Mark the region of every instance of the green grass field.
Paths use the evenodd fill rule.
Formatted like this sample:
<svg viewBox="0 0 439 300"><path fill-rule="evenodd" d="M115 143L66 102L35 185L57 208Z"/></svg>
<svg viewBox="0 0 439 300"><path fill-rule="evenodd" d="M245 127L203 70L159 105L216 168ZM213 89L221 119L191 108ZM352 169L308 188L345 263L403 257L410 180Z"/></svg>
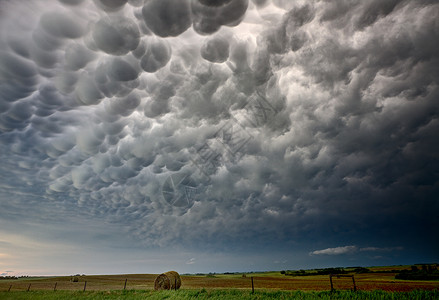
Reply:
<svg viewBox="0 0 439 300"><path fill-rule="evenodd" d="M43 300L92 299L96 300L107 299L122 299L126 300L145 299L155 300L164 299L209 299L213 300L218 299L252 299L301 299L305 300L310 299L399 299L424 299L439 299L439 291L422 291L400 292L370 291L365 291L351 292L353 291L317 292L285 291L257 291L253 294L249 291L231 289L223 290L208 290L202 289L200 290L157 291L147 290L103 291L78 292L80 291L40 291L18 292L0 292L0 299L16 299Z"/></svg>
<svg viewBox="0 0 439 300"><path fill-rule="evenodd" d="M128 299L296 299L439 299L439 281L429 280L403 280L395 279L395 275L401 270L408 270L411 266L398 266L394 267L370 267L371 272L358 274L348 268L344 270L354 276L357 291L353 292L353 284L352 277L332 278L335 291L332 292L328 275L315 275L315 270L309 270L307 276L287 276L277 272L250 273L245 275L241 273L182 275L182 285L179 291L154 291L154 281L157 275L153 274L90 275L77 276L78 282L72 282L72 276L49 277L30 277L15 279L6 279L0 280L0 299ZM254 282L254 295L252 291L252 277Z"/></svg>

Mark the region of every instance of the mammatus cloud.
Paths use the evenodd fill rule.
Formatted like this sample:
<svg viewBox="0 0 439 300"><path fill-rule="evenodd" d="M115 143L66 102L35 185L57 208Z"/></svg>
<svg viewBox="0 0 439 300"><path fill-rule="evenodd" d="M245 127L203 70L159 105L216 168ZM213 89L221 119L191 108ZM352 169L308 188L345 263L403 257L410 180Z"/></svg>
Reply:
<svg viewBox="0 0 439 300"><path fill-rule="evenodd" d="M66 207L73 212L120 224L136 239L149 246L176 244L190 246L252 247L262 240L272 244L294 244L310 233L342 242L375 232L382 242L397 236L396 244L404 244L409 235L425 242L424 228L437 228L438 160L437 132L439 124L437 53L439 5L433 1L380 1L349 3L342 1L206 1L196 0L64 1L42 1L23 2L3 1L0 5L0 148L2 193L11 195L11 207L29 199L12 191L36 195L42 206L54 204L55 211ZM345 253L362 250L354 245L313 251L312 255ZM340 230L348 224L351 231Z"/></svg>

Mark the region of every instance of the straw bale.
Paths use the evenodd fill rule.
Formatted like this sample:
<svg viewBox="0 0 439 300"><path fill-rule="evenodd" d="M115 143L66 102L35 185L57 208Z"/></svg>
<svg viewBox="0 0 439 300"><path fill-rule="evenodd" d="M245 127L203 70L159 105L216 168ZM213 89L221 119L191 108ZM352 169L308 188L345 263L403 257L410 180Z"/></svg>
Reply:
<svg viewBox="0 0 439 300"><path fill-rule="evenodd" d="M154 283L154 289L157 290L174 290L179 289L181 285L181 278L179 274L177 272L173 271L169 271L169 272L164 273L157 276Z"/></svg>

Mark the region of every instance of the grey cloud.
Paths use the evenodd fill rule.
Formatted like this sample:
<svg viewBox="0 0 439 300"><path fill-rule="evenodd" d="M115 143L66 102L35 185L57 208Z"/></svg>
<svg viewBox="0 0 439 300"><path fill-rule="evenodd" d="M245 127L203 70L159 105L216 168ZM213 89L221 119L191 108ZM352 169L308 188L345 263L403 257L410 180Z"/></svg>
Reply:
<svg viewBox="0 0 439 300"><path fill-rule="evenodd" d="M98 66L96 67L94 77L96 86L102 94L109 98L114 96L121 97L128 95L131 91L139 86L140 82L137 75L140 74L140 67L137 60L130 57L124 57L124 59L113 58L100 60Z"/></svg>
<svg viewBox="0 0 439 300"><path fill-rule="evenodd" d="M291 49L292 51L296 51L303 47L309 38L306 32L304 31L298 30L293 34L291 36L290 43Z"/></svg>
<svg viewBox="0 0 439 300"><path fill-rule="evenodd" d="M348 12L361 4L359 3L353 3L349 1L345 1L341 0L342 1L327 1L327 3L325 3L325 7L323 9L322 15L320 19L321 21L325 21L344 22L344 23L348 22L347 18L351 16L348 13Z"/></svg>
<svg viewBox="0 0 439 300"><path fill-rule="evenodd" d="M78 131L76 135L76 144L79 150L87 155L93 155L99 153L100 147L103 142L105 136L103 132L100 128L95 128L91 130L84 128Z"/></svg>
<svg viewBox="0 0 439 300"><path fill-rule="evenodd" d="M139 72L136 68L124 60L119 58L116 58L111 61L109 69L109 77L117 81L131 81L137 79Z"/></svg>
<svg viewBox="0 0 439 300"><path fill-rule="evenodd" d="M149 39L145 44L147 44L144 46L145 50L144 54L142 55L140 63L143 70L150 73L153 73L165 66L171 58L172 52L170 45L165 41L153 39Z"/></svg>
<svg viewBox="0 0 439 300"><path fill-rule="evenodd" d="M99 103L103 96L92 77L90 75L82 74L80 77L76 86L75 93L77 97L81 104L90 105Z"/></svg>
<svg viewBox="0 0 439 300"><path fill-rule="evenodd" d="M105 103L106 111L110 114L115 115L128 116L137 108L141 101L141 99L138 93L134 92L133 92L128 95L128 96L120 98L117 98L111 99Z"/></svg>
<svg viewBox="0 0 439 300"><path fill-rule="evenodd" d="M79 69L84 68L87 64L89 62L95 59L96 55L91 50L87 49L84 45L77 43L74 44L69 46L66 51L65 54L65 64L68 69L75 71Z"/></svg>
<svg viewBox="0 0 439 300"><path fill-rule="evenodd" d="M84 34L85 30L84 26L80 24L77 20L75 20L68 15L57 12L50 12L52 13L47 13L41 16L40 22L40 26L49 34L53 36L58 38L75 39L80 37Z"/></svg>
<svg viewBox="0 0 439 300"><path fill-rule="evenodd" d="M33 114L34 108L30 105L24 101L20 101L19 103L14 104L8 112L8 117L13 119L23 124L24 122L25 121L29 119Z"/></svg>
<svg viewBox="0 0 439 300"><path fill-rule="evenodd" d="M267 82L272 76L273 74L270 61L270 55L268 51L264 48L260 49L258 49L254 55L253 60L250 66L254 74L255 82L256 85L258 86L262 84Z"/></svg>
<svg viewBox="0 0 439 300"><path fill-rule="evenodd" d="M113 16L111 17L105 17L97 22L94 26L93 31L93 39L99 49L109 54L116 55L124 55L131 51L136 49L139 43L140 33L138 27L135 22L125 17Z"/></svg>
<svg viewBox="0 0 439 300"><path fill-rule="evenodd" d="M148 83L148 89L150 93L151 98L148 99L151 101L147 101L144 107L144 112L147 117L153 118L170 112L170 105L171 98L175 96L177 87L180 85L180 78L171 75L164 77L161 81L153 82Z"/></svg>
<svg viewBox="0 0 439 300"><path fill-rule="evenodd" d="M84 0L57 0L63 4L70 5L74 6L77 5L81 4Z"/></svg>
<svg viewBox="0 0 439 300"><path fill-rule="evenodd" d="M60 57L61 53L57 51L49 52L48 52L43 49L42 49L36 45L32 45L29 50L30 50L30 56L33 61L40 67L44 69L50 69L54 68ZM41 69L40 72L41 74Z"/></svg>
<svg viewBox="0 0 439 300"><path fill-rule="evenodd" d="M79 78L78 74L74 72L64 72L57 74L54 78L54 84L59 92L64 94L68 94L72 92L75 88L75 86Z"/></svg>
<svg viewBox="0 0 439 300"><path fill-rule="evenodd" d="M61 137L59 137L52 139L51 144L54 148L61 152L65 153L70 150L75 146L75 142L71 135L66 133L66 134Z"/></svg>
<svg viewBox="0 0 439 300"><path fill-rule="evenodd" d="M2 85L0 88L0 96L1 102L12 102L29 96L35 89L37 82L35 65L31 61L13 54L4 52L0 54L1 61L0 62L0 75L2 79Z"/></svg>
<svg viewBox="0 0 439 300"><path fill-rule="evenodd" d="M8 37L7 43L11 49L12 50L17 54L20 56L27 58L30 56L29 49L29 42L27 39L26 41L18 38L17 36L10 36L12 37Z"/></svg>
<svg viewBox="0 0 439 300"><path fill-rule="evenodd" d="M293 30L302 26L310 22L314 19L315 14L314 10L312 6L308 4L309 5L305 5L298 7L296 7L289 11L287 14L285 22L287 23L287 29Z"/></svg>
<svg viewBox="0 0 439 300"><path fill-rule="evenodd" d="M220 6L225 5L232 1L233 0L197 0L202 4L208 6Z"/></svg>
<svg viewBox="0 0 439 300"><path fill-rule="evenodd" d="M29 61L18 56L4 52L2 55L2 67L1 69L4 77L9 76L13 78L18 76L20 78L30 78L36 76L36 71L34 65Z"/></svg>
<svg viewBox="0 0 439 300"><path fill-rule="evenodd" d="M403 247L387 247L383 248L379 247L365 247L358 250L361 252L382 252L399 251L403 250Z"/></svg>
<svg viewBox="0 0 439 300"><path fill-rule="evenodd" d="M292 9L296 6L296 3L288 0L272 0L272 3L275 5L288 11Z"/></svg>
<svg viewBox="0 0 439 300"><path fill-rule="evenodd" d="M111 12L116 11L122 8L127 2L127 0L94 0L94 3L100 8L106 11Z"/></svg>
<svg viewBox="0 0 439 300"><path fill-rule="evenodd" d="M91 169L86 166L83 166L85 165L74 168L71 173L73 186L78 189L82 188L85 183L91 176Z"/></svg>
<svg viewBox="0 0 439 300"><path fill-rule="evenodd" d="M229 56L229 43L226 38L215 37L206 41L201 48L201 56L205 59L211 62L217 63L221 63L226 61Z"/></svg>
<svg viewBox="0 0 439 300"><path fill-rule="evenodd" d="M366 6L356 22L357 28L361 30L365 27L370 25L377 21L378 19L386 16L392 12L396 8L400 1L396 0L392 0L390 1L373 1L369 2L364 6Z"/></svg>
<svg viewBox="0 0 439 300"><path fill-rule="evenodd" d="M306 33L300 30L301 27L309 23L313 20L315 15L314 9L310 4L292 8L289 12L284 15L281 22L274 28L269 29L265 34L264 42L266 43L267 50L271 53L283 54L291 49L295 51L302 47L306 40Z"/></svg>
<svg viewBox="0 0 439 300"><path fill-rule="evenodd" d="M38 48L43 50L46 51L52 51L56 50L62 46L63 44L63 40L46 32L43 28L38 28L34 30L32 34L32 38L35 44Z"/></svg>
<svg viewBox="0 0 439 300"><path fill-rule="evenodd" d="M128 0L128 2L131 6L138 7L142 6L144 4L144 0Z"/></svg>
<svg viewBox="0 0 439 300"><path fill-rule="evenodd" d="M252 0L252 1L257 7L261 7L265 6L268 2L268 0Z"/></svg>
<svg viewBox="0 0 439 300"><path fill-rule="evenodd" d="M240 41L242 42L235 43L231 48L230 58L229 61L229 65L236 74L243 73L250 71L249 64L249 54L248 47L247 43ZM247 81L251 82L250 80Z"/></svg>
<svg viewBox="0 0 439 300"><path fill-rule="evenodd" d="M55 78L55 85L49 84L40 84L38 92L33 94L30 100L36 108L35 114L36 116L45 117L49 116L55 113L59 110L67 110L72 107L77 105L74 100L62 93L67 91L64 89L72 90L77 79L75 75L71 80L68 78ZM64 85L61 87L65 90L59 90L60 85ZM59 82L63 80L68 82Z"/></svg>
<svg viewBox="0 0 439 300"><path fill-rule="evenodd" d="M157 35L161 37L178 36L189 28L191 24L191 13L189 1L185 0L150 0L152 1L147 1L143 7L142 12L144 20L149 29Z"/></svg>
<svg viewBox="0 0 439 300"><path fill-rule="evenodd" d="M236 26L242 21L248 6L248 0L232 0L230 1L221 1L224 3L214 3L208 6L202 1L192 1L191 6L193 17L193 27L195 31L201 34L211 34L219 30L221 26L225 25L228 26Z"/></svg>

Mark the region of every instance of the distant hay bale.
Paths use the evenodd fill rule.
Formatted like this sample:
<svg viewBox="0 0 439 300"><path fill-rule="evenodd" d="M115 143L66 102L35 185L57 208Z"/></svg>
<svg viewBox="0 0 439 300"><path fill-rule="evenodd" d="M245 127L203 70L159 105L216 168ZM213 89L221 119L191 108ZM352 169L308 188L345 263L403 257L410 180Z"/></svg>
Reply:
<svg viewBox="0 0 439 300"><path fill-rule="evenodd" d="M169 271L169 272L164 273L157 276L154 283L154 289L157 290L174 290L179 289L181 285L181 278L179 274L177 272L173 271Z"/></svg>

